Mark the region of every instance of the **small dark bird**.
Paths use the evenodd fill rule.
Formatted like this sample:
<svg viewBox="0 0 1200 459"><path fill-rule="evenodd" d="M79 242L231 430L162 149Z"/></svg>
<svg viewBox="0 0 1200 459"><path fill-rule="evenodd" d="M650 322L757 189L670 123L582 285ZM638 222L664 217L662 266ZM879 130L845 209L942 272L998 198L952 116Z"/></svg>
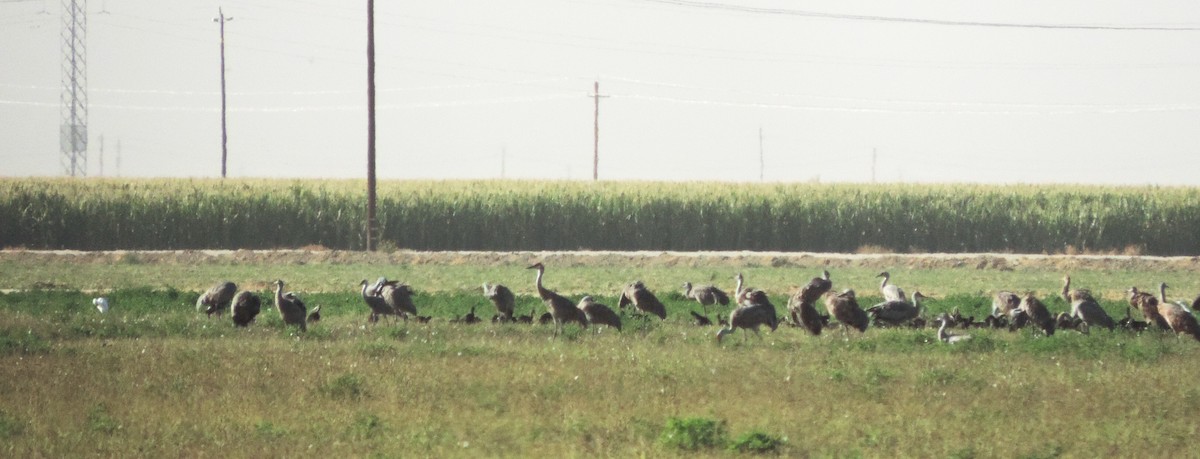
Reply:
<svg viewBox="0 0 1200 459"><path fill-rule="evenodd" d="M237 286L232 282L226 281L222 281L217 283L208 290L197 299L196 306L198 312L203 312L210 317L214 314L219 315L229 308L237 290Z"/></svg>
<svg viewBox="0 0 1200 459"><path fill-rule="evenodd" d="M535 313L535 309L531 307L531 311L529 315L524 315L516 317L516 322L519 323L532 324Z"/></svg>
<svg viewBox="0 0 1200 459"><path fill-rule="evenodd" d="M235 325L239 327L246 327L260 313L261 307L261 298L253 292L247 291L241 291L234 297L232 307L232 319Z"/></svg>
<svg viewBox="0 0 1200 459"><path fill-rule="evenodd" d="M431 316L416 316L417 322L420 323L429 323L431 320Z"/></svg>
<svg viewBox="0 0 1200 459"><path fill-rule="evenodd" d="M482 321L475 313L477 307L473 305L470 310L467 314L456 318L451 320L451 323L476 324Z"/></svg>
<svg viewBox="0 0 1200 459"><path fill-rule="evenodd" d="M710 326L713 324L709 318L694 311L689 311L694 319L694 324L698 326Z"/></svg>

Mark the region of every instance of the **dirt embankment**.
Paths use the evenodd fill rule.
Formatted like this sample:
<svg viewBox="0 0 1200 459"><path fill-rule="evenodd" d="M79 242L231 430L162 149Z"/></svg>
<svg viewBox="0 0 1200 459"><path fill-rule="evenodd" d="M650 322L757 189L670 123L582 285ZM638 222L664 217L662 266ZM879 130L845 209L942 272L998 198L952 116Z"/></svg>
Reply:
<svg viewBox="0 0 1200 459"><path fill-rule="evenodd" d="M410 264L508 266L543 261L559 266L600 266L697 267L721 266L740 267L809 267L952 268L1010 270L1015 269L1040 269L1057 270L1088 269L1200 271L1200 257L1167 257L1112 255L1050 255L983 253L971 254L850 254L794 252L677 252L643 251L494 252L478 251L428 252L411 251L373 252L329 250L195 250L173 251L52 251L2 250L0 254L0 262L27 262L101 264L132 263L153 265L254 264L347 264Z"/></svg>

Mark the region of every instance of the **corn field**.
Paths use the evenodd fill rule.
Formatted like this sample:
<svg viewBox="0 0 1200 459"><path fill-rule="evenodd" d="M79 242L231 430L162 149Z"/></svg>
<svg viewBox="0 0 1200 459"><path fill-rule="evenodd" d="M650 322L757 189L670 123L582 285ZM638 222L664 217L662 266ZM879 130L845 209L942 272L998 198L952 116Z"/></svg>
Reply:
<svg viewBox="0 0 1200 459"><path fill-rule="evenodd" d="M898 252L983 252L1056 253L1071 250L1102 252L1127 251L1158 255L1196 255L1200 246L1200 188L1056 186L746 184L709 183L464 181L404 181L379 184L378 219L382 247L424 250L763 250L852 252L865 247ZM216 180L0 179L0 245L6 248L101 250L122 249L265 249L322 246L333 249L362 249L365 245L366 186L361 181L303 180Z"/></svg>

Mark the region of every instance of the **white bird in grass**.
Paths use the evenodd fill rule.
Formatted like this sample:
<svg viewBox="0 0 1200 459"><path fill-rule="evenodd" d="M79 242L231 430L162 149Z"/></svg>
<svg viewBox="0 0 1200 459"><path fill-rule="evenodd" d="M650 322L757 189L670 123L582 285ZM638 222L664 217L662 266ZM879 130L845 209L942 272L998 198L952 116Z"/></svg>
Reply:
<svg viewBox="0 0 1200 459"><path fill-rule="evenodd" d="M99 312L103 314L108 312L110 308L107 298L103 297L93 298L93 303L96 307Z"/></svg>
<svg viewBox="0 0 1200 459"><path fill-rule="evenodd" d="M947 320L944 314L939 316L937 320L941 323L937 334L939 341L944 342L949 344L953 344L969 340L973 337L970 335L962 335L950 333L945 330L947 325Z"/></svg>

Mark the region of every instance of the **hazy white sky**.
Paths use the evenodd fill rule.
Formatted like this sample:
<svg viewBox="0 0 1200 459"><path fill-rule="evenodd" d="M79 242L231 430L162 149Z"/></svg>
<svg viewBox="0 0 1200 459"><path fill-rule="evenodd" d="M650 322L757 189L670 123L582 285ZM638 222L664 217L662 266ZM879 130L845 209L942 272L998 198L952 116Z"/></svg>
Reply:
<svg viewBox="0 0 1200 459"><path fill-rule="evenodd" d="M482 0L376 1L379 178L592 178L593 82L600 82L601 179L758 181L761 138L766 181L870 181L875 150L875 177L882 182L1024 182L1200 184L1194 171L1200 159L1200 3L1192 1L954 1L578 0ZM214 177L220 174L218 6L235 19L226 25L230 177L362 177L366 169L366 0L242 0L230 1L92 0L88 2L89 176L100 175L100 135L104 135L104 176L117 175L117 145L120 141L120 175L143 177ZM59 147L62 0L0 1L0 176L62 176ZM1121 30L1158 27L1196 30ZM880 18L946 21L954 24Z"/></svg>

